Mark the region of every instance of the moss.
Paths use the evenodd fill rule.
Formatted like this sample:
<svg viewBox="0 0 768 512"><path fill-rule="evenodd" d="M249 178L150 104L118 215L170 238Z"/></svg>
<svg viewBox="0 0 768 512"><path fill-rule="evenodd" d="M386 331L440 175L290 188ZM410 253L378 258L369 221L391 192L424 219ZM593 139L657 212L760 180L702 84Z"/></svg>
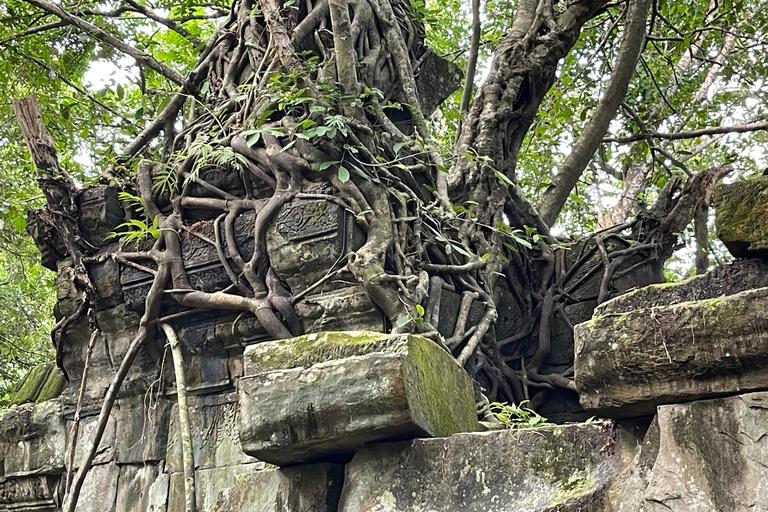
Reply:
<svg viewBox="0 0 768 512"><path fill-rule="evenodd" d="M22 381L16 391L11 401L11 405L18 405L28 403L34 403L45 384L54 366L54 363L45 363L36 366L31 369Z"/></svg>
<svg viewBox="0 0 768 512"><path fill-rule="evenodd" d="M552 501L548 504L549 509L562 505L590 494L594 491L595 483L594 475L589 471L585 471L581 473L572 475L565 481L557 482L556 494Z"/></svg>
<svg viewBox="0 0 768 512"><path fill-rule="evenodd" d="M417 423L423 426L429 426L428 430L431 435L439 437L448 436L455 433L476 431L480 429L476 414L472 384L465 372L456 365L452 357L433 342L420 336L407 335L407 356L403 358L402 368L405 391L412 416Z"/></svg>
<svg viewBox="0 0 768 512"><path fill-rule="evenodd" d="M325 332L309 334L284 340L268 342L248 347L245 354L246 374L253 375L279 369L306 368L320 362L377 352L403 352L407 340L405 336L363 331L333 332Z"/></svg>
<svg viewBox="0 0 768 512"><path fill-rule="evenodd" d="M768 251L768 204L765 199L768 194L768 177L760 178L744 181L718 187L714 199L716 210L716 224L718 236L736 256L745 256L748 251Z"/></svg>
<svg viewBox="0 0 768 512"><path fill-rule="evenodd" d="M66 388L68 384L68 382L63 373L59 369L55 367L55 362L47 363L52 367L45 382L41 388L35 401L38 403L58 397Z"/></svg>

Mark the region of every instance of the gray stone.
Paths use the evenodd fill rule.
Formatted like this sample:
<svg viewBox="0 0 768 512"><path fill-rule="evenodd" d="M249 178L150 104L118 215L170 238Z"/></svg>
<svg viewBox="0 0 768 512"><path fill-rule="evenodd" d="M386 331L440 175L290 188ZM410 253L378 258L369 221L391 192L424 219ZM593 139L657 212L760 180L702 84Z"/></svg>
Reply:
<svg viewBox="0 0 768 512"><path fill-rule="evenodd" d="M420 67L416 79L416 85L419 93L420 105L425 116L430 116L442 102L457 90L462 83L464 73L455 63L437 55L431 49L427 49L428 55L426 55Z"/></svg>
<svg viewBox="0 0 768 512"><path fill-rule="evenodd" d="M239 381L240 401L240 440L246 453L273 464L286 465L313 460L343 460L363 444L374 440L426 436L443 436L462 431L472 431L478 429L472 385L468 377L448 353L427 339L412 335L390 335L366 332L330 333L326 332L250 346L244 354L245 376Z"/></svg>
<svg viewBox="0 0 768 512"><path fill-rule="evenodd" d="M98 414L81 418L78 430L77 442L75 448L74 465L74 469L78 469L85 453L91 449L92 445L92 441L98 420ZM116 433L115 410L108 420L100 443L95 455L94 464L104 464L114 460L116 437ZM73 421L67 421L67 432L68 434L72 432ZM71 436L67 435L67 451L69 451L71 443Z"/></svg>
<svg viewBox="0 0 768 512"><path fill-rule="evenodd" d="M735 257L762 256L768 255L768 177L760 177L755 179L720 185L716 189L712 199L716 210L716 226L718 237Z"/></svg>
<svg viewBox="0 0 768 512"><path fill-rule="evenodd" d="M611 512L739 512L768 510L768 393L760 392L731 397L680 404L659 406L657 416L632 464L613 485L608 495Z"/></svg>
<svg viewBox="0 0 768 512"><path fill-rule="evenodd" d="M122 464L133 463L143 463L153 461L159 461L165 458L168 441L169 417L171 413L171 404L167 399L150 396L135 396L127 399L120 399L114 413L116 420L116 431L115 446L117 461Z"/></svg>
<svg viewBox="0 0 768 512"><path fill-rule="evenodd" d="M114 307L123 302L123 296L120 278L119 266L117 262L111 259L108 259L101 263L93 265L90 270L89 274L96 289L99 296L99 300L97 306L97 311ZM118 250L115 246L114 251Z"/></svg>
<svg viewBox="0 0 768 512"><path fill-rule="evenodd" d="M190 409L195 412L190 417L192 424L192 435L196 468L206 469L259 462L243 452L238 435L238 405L236 392L218 395L190 397ZM174 404L170 417L170 422L166 466L168 472L183 472L180 434L178 428L178 405Z"/></svg>
<svg viewBox="0 0 768 512"><path fill-rule="evenodd" d="M302 200L292 201L282 207L273 223L267 232L267 247L272 268L278 276L286 282L290 290L297 293L305 289L320 279L348 253L358 249L365 241L364 235L354 222L350 214L336 204L323 200Z"/></svg>
<svg viewBox="0 0 768 512"><path fill-rule="evenodd" d="M87 474L74 512L115 512L118 487L119 467L114 463L94 465Z"/></svg>
<svg viewBox="0 0 768 512"><path fill-rule="evenodd" d="M347 466L339 512L399 512L458 511L469 512L602 511L602 495L612 479L621 469L620 456L612 450L614 436L612 430L596 425L573 425L569 426L461 434L442 439L418 439L401 443L371 444L359 450Z"/></svg>
<svg viewBox="0 0 768 512"><path fill-rule="evenodd" d="M237 476L241 475L261 472L267 468L266 464L262 462L250 464L244 464L235 466L197 470L195 477L196 504L199 512L210 512L213 508L220 492L233 486ZM175 472L170 474L168 512L185 512L185 498L183 473Z"/></svg>
<svg viewBox="0 0 768 512"><path fill-rule="evenodd" d="M165 509L168 496L168 484L169 476L160 472L160 464L127 464L119 466L119 478L117 484L116 507L115 512L158 512L158 509Z"/></svg>
<svg viewBox="0 0 768 512"><path fill-rule="evenodd" d="M119 188L106 185L95 185L83 189L78 196L78 219L81 236L93 247L99 247L108 243L108 237L118 225L124 221L125 214L118 196Z"/></svg>
<svg viewBox="0 0 768 512"><path fill-rule="evenodd" d="M722 297L622 312L613 312L609 303L604 305L591 321L575 326L575 381L583 407L614 417L628 417L652 414L657 405L766 388L768 380L768 288L760 288Z"/></svg>
<svg viewBox="0 0 768 512"><path fill-rule="evenodd" d="M59 485L59 477L50 475L30 475L18 477L6 477L0 476L0 512L58 512L58 497L56 491Z"/></svg>
<svg viewBox="0 0 768 512"><path fill-rule="evenodd" d="M33 474L60 474L64 467L66 440L65 423L61 416L61 407L59 402L55 400L34 404L27 404L20 406L13 406L6 410L0 421L0 458L3 477L22 476Z"/></svg>
<svg viewBox="0 0 768 512"><path fill-rule="evenodd" d="M232 486L219 492L214 508L214 512L240 512L246 510L250 512L336 512L343 480L344 466L324 463L278 469L270 468L260 471L236 476Z"/></svg>

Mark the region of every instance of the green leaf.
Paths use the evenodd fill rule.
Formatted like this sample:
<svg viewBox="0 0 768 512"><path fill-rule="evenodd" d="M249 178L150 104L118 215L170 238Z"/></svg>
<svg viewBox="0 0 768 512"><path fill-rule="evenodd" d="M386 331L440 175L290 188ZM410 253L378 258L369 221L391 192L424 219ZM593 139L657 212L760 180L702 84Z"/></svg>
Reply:
<svg viewBox="0 0 768 512"><path fill-rule="evenodd" d="M425 311L422 305L417 303L415 307L420 317L423 317L425 312Z"/></svg>
<svg viewBox="0 0 768 512"><path fill-rule="evenodd" d="M338 171L338 178L342 183L346 183L350 179L350 175L349 172L344 166L340 165Z"/></svg>
<svg viewBox="0 0 768 512"><path fill-rule="evenodd" d="M406 314L400 313L396 319L396 326L399 327L403 327L409 323L410 319Z"/></svg>
<svg viewBox="0 0 768 512"><path fill-rule="evenodd" d="M327 161L320 164L319 169L321 171L325 170L334 165L340 164L342 162L333 160L331 161Z"/></svg>

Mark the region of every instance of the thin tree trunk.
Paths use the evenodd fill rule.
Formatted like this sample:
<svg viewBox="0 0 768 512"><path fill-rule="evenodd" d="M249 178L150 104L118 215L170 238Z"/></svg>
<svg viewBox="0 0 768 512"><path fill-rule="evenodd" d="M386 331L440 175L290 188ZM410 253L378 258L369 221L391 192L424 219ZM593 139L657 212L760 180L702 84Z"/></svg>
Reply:
<svg viewBox="0 0 768 512"><path fill-rule="evenodd" d="M183 469L184 473L185 512L196 512L195 470L194 461L194 454L189 413L186 378L183 363L183 357L180 342L172 326L166 323L161 323L160 326L165 333L171 348L175 371L179 418L179 424L181 436Z"/></svg>

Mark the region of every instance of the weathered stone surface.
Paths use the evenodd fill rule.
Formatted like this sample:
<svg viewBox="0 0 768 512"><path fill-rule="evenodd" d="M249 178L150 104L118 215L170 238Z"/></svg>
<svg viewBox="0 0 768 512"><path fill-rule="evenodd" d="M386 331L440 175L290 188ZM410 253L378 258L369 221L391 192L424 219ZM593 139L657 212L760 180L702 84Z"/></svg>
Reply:
<svg viewBox="0 0 768 512"><path fill-rule="evenodd" d="M768 176L759 178L720 185L716 188L713 198L716 211L716 226L718 237L735 257L744 257L758 255L768 255Z"/></svg>
<svg viewBox="0 0 768 512"><path fill-rule="evenodd" d="M336 512L343 479L344 466L325 463L280 469L270 468L255 472L239 475L234 478L234 485L214 495L216 502L212 510L216 512L240 512L246 510L250 512Z"/></svg>
<svg viewBox="0 0 768 512"><path fill-rule="evenodd" d="M238 512L242 511L257 512L315 512L336 511L343 477L343 466L325 463L299 466L291 468L279 469L261 462L233 466L204 469L196 471L196 487L197 507L199 512ZM181 473L171 473L168 512L184 512L183 477Z"/></svg>
<svg viewBox="0 0 768 512"><path fill-rule="evenodd" d="M596 307L593 314L599 316L609 313L623 313L638 309L646 309L720 297L724 295L731 295L744 291L768 286L768 260L758 259L736 260L726 265L720 266L705 274L696 276L677 282L646 286L626 293ZM588 321L588 317L573 323Z"/></svg>
<svg viewBox="0 0 768 512"><path fill-rule="evenodd" d="M421 436L445 436L456 432L477 430L477 422L472 384L466 374L445 351L427 339L411 335L390 335L362 332L332 333L326 332L250 346L244 354L245 375L240 381L240 438L245 452L273 464L286 465L312 460L341 460L365 443L375 440Z"/></svg>
<svg viewBox="0 0 768 512"><path fill-rule="evenodd" d="M118 487L119 467L114 463L109 463L94 466L90 469L84 481L82 489L74 512L115 512Z"/></svg>
<svg viewBox="0 0 768 512"><path fill-rule="evenodd" d="M98 415L82 417L78 431L77 442L75 448L74 469L78 469L83 457L87 451L91 449L95 430L98 422ZM96 452L94 460L94 464L104 464L113 461L115 457L116 429L115 413L113 412L107 422L102 439ZM72 431L73 421L67 421L67 433ZM67 435L67 450L70 450L71 437Z"/></svg>
<svg viewBox="0 0 768 512"><path fill-rule="evenodd" d="M0 512L25 512L29 511L40 512L58 512L56 490L59 484L59 477L50 475L30 475L19 477L7 477L0 476Z"/></svg>
<svg viewBox="0 0 768 512"><path fill-rule="evenodd" d="M119 400L114 414L116 426L115 447L117 462L122 464L131 463L143 463L153 461L159 461L165 458L168 441L169 419L171 412L171 403L163 398L139 396L135 396L128 399Z"/></svg>
<svg viewBox="0 0 768 512"><path fill-rule="evenodd" d="M399 512L458 511L469 512L595 511L602 510L602 494L611 480L621 469L620 456L607 447L613 446L613 432L596 425L572 425L572 426L462 434L440 439L417 439L407 442L368 445L357 452L347 467L339 512Z"/></svg>
<svg viewBox="0 0 768 512"><path fill-rule="evenodd" d="M21 476L32 474L58 474L64 469L66 438L65 424L61 416L61 407L58 401L53 401L9 407L0 420L0 459L4 477Z"/></svg>
<svg viewBox="0 0 768 512"><path fill-rule="evenodd" d="M51 362L39 364L31 369L19 384L15 392L10 401L11 405L18 405L28 403L38 403L58 397L61 393L67 387L68 383L62 372L57 368L55 362Z"/></svg>
<svg viewBox="0 0 768 512"><path fill-rule="evenodd" d="M81 236L92 246L99 247L105 244L110 233L120 224L124 221L125 214L118 196L119 188L106 185L95 185L83 189L78 196L78 218Z"/></svg>
<svg viewBox="0 0 768 512"><path fill-rule="evenodd" d="M199 396L191 397L190 407L194 414L190 416L195 460L195 467L202 469L231 466L259 462L243 452L238 435L238 411L237 394L233 392L219 395ZM166 472L183 472L181 453L181 441L178 426L178 405L174 404L170 417L170 422L166 466Z"/></svg>
<svg viewBox="0 0 768 512"><path fill-rule="evenodd" d="M155 464L128 464L119 466L119 478L117 484L116 507L115 512L159 512L159 508L165 510L168 496L168 485L169 475L160 472L161 465Z"/></svg>
<svg viewBox="0 0 768 512"><path fill-rule="evenodd" d="M423 60L416 78L416 84L419 93L420 105L425 116L430 116L440 104L458 89L462 82L464 74L460 68L453 62L437 55L432 50L426 50L430 53Z"/></svg>
<svg viewBox="0 0 768 512"><path fill-rule="evenodd" d="M629 468L614 484L609 494L610 512L739 512L768 510L768 392L759 392L738 396L680 404L659 406L657 418L647 433L640 451Z"/></svg>
<svg viewBox="0 0 768 512"><path fill-rule="evenodd" d="M760 288L727 296L666 306L653 307L624 312L613 312L610 304L605 304L591 321L575 326L575 380L583 407L614 417L630 417L651 414L657 405L752 390L768 388L768 288Z"/></svg>

